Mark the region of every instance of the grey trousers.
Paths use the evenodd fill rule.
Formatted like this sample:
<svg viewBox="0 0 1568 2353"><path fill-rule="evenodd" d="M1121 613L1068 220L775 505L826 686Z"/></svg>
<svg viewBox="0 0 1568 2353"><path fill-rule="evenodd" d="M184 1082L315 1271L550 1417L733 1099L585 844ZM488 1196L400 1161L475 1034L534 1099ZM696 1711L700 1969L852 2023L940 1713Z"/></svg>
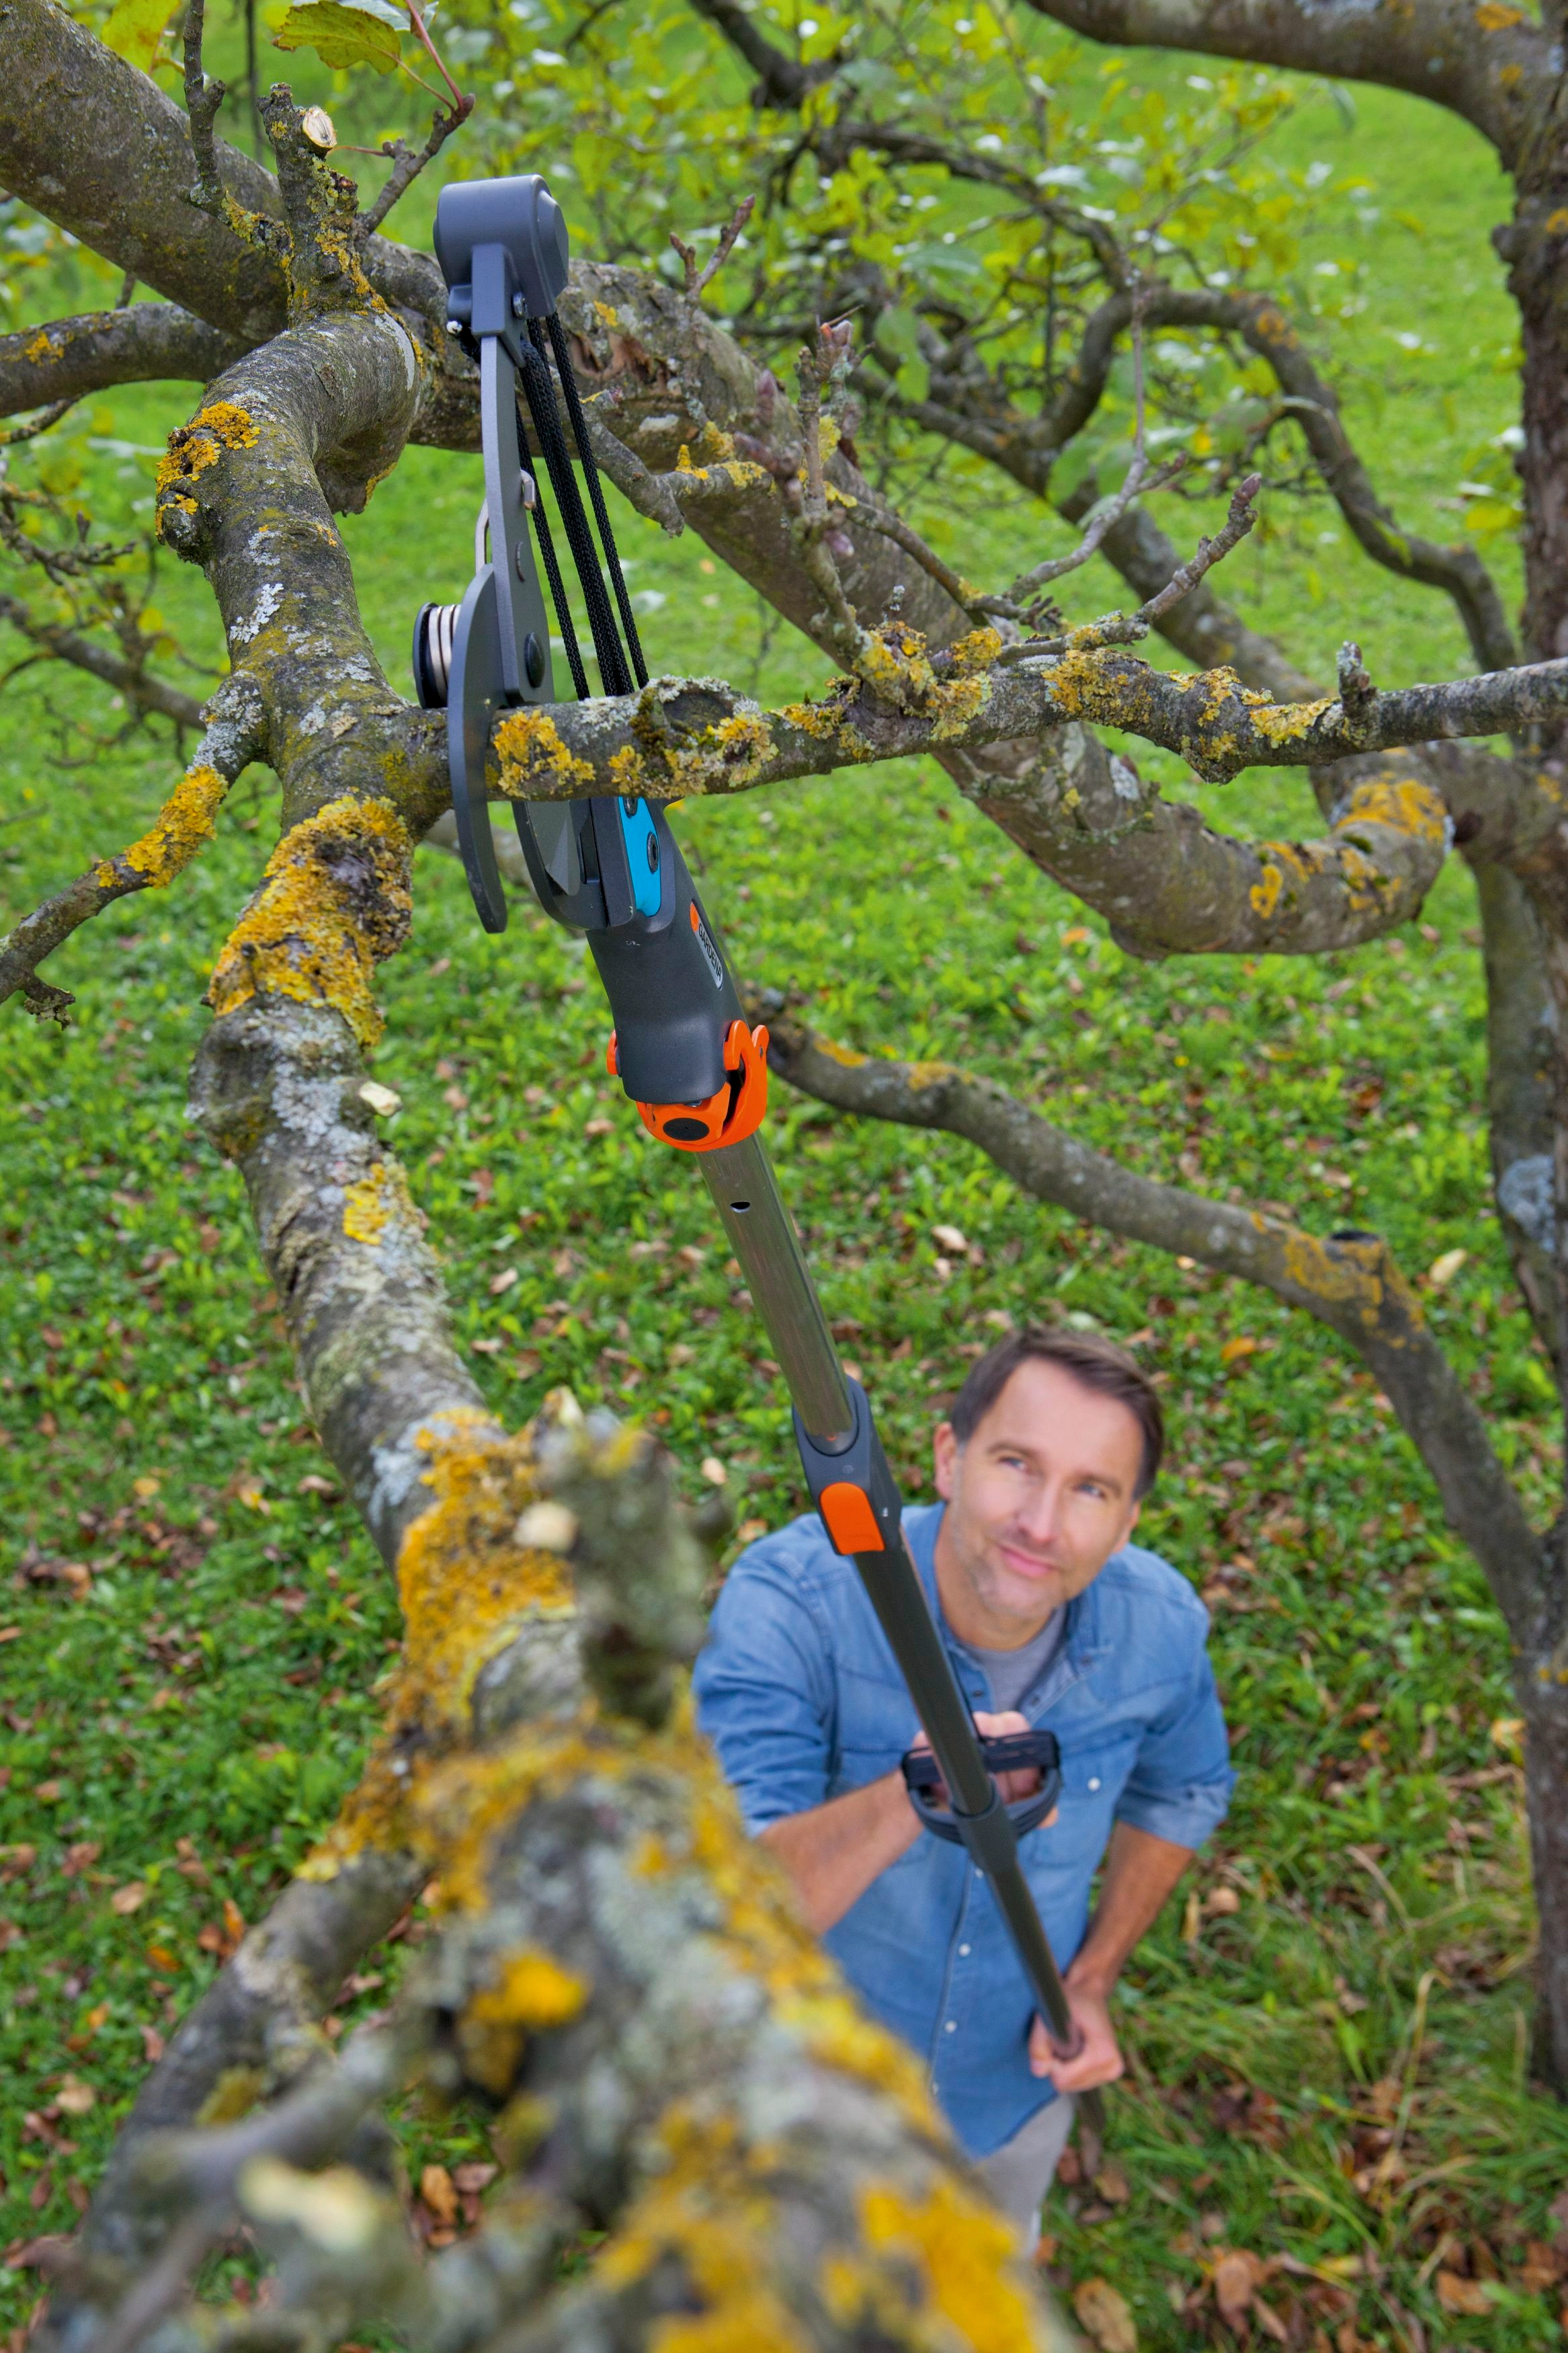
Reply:
<svg viewBox="0 0 1568 2353"><path fill-rule="evenodd" d="M1076 2109L1074 2095L1058 2095L1029 2117L1015 2136L989 2156L977 2162L995 2205L1016 2223L1030 2251L1038 2234L1040 2208L1069 2135Z"/></svg>

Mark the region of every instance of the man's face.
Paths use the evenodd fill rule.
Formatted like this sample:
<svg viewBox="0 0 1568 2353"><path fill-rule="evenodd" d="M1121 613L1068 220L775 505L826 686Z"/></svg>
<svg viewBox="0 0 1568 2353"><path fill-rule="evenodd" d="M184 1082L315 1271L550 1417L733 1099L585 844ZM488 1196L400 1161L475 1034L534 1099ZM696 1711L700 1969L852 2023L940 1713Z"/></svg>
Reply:
<svg viewBox="0 0 1568 2353"><path fill-rule="evenodd" d="M1057 1608L1084 1589L1129 1535L1140 1514L1135 1491L1142 1460L1142 1431L1130 1407L1083 1386L1068 1370L1050 1361L1030 1359L1013 1372L995 1403L962 1448L947 1422L938 1427L933 1442L936 1487L949 1506L939 1538L938 1566L945 1608L955 1632L985 1647L1009 1648L1026 1641Z"/></svg>

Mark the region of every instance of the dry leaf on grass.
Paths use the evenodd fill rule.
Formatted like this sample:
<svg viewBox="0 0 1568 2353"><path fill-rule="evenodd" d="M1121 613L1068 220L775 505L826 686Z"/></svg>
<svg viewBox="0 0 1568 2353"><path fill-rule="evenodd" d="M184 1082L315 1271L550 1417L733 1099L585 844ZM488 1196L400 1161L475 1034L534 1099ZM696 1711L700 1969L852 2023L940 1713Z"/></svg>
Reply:
<svg viewBox="0 0 1568 2353"><path fill-rule="evenodd" d="M1484 2316L1492 2310L1492 2301L1484 2283L1466 2278L1448 2270L1439 2269L1436 2275L1435 2285L1438 2301L1444 2310L1452 2315Z"/></svg>
<svg viewBox="0 0 1568 2353"><path fill-rule="evenodd" d="M419 2189L420 2196L440 2223L448 2224L456 2222L458 2211L457 2192L450 2174L445 2167L437 2163L426 2164L421 2173Z"/></svg>
<svg viewBox="0 0 1568 2353"><path fill-rule="evenodd" d="M93 2086L68 2073L63 2077L55 2094L56 2103L65 2114L74 2116L86 2115L95 2105L98 2095Z"/></svg>
<svg viewBox="0 0 1568 2353"><path fill-rule="evenodd" d="M1102 2353L1137 2353L1138 2340L1128 2301L1104 2279L1095 2278L1079 2284L1073 2292L1072 2302L1079 2322Z"/></svg>
<svg viewBox="0 0 1568 2353"><path fill-rule="evenodd" d="M1111 2159L1106 2162L1095 2175L1093 2185L1101 2199L1113 2207L1126 2204L1131 2199L1131 2187L1125 2171L1117 2160Z"/></svg>
<svg viewBox="0 0 1568 2353"><path fill-rule="evenodd" d="M133 1914L142 1906L147 1900L149 1890L145 1883L134 1881L122 1886L114 1892L110 1900L111 1911L120 1916L127 1916Z"/></svg>

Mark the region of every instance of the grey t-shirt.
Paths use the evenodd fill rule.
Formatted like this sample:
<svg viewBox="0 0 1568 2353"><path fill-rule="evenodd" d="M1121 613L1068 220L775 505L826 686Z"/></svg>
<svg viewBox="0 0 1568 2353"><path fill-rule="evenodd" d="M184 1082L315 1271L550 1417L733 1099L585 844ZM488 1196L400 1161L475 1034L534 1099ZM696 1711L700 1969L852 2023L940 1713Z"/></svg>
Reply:
<svg viewBox="0 0 1568 2353"><path fill-rule="evenodd" d="M992 1711L997 1714L1016 1710L1025 1694L1039 1681L1057 1654L1065 1637L1066 1609L1057 1608L1037 1633L1017 1648L1007 1650L984 1649L972 1644L962 1646L984 1672L990 1687Z"/></svg>

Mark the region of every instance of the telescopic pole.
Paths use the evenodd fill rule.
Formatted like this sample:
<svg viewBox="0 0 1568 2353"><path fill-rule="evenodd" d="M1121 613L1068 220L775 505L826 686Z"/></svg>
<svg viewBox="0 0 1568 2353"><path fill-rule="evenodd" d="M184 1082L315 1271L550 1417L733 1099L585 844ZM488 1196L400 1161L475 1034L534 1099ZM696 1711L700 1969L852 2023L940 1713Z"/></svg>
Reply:
<svg viewBox="0 0 1568 2353"><path fill-rule="evenodd" d="M1062 1983L1019 1861L1017 1836L1041 1820L1055 1787L1048 1771L1036 1798L1005 1805L989 1765L1056 1759L1049 1734L983 1744L958 1683L903 1531L902 1505L860 1384L847 1377L758 1131L766 1105L766 1030L748 1028L732 976L660 807L635 796L510 805L533 887L546 913L587 939L616 1024L606 1059L651 1135L696 1155L795 1404L795 1433L810 1492L836 1551L853 1559L931 1744L951 1810L927 1801L925 1757L904 1760L912 1801L928 1831L960 1842L992 1886L1029 1985L1062 2057L1079 2044ZM415 628L414 670L421 703L447 711L448 765L461 853L478 913L488 931L504 931L508 913L491 839L485 770L494 721L502 708L554 700L551 635L533 551L537 541L563 650L581 696L586 671L519 418L518 391L525 399L570 555L582 582L602 684L616 692L647 678L555 304L568 280L565 220L540 176L449 184L438 201L435 244L448 290L447 328L477 364L487 501L476 535L476 575L460 607L423 608ZM612 610L556 405L545 351L552 352L615 593ZM1102 2129L1099 2094L1079 2095L1085 2125Z"/></svg>

